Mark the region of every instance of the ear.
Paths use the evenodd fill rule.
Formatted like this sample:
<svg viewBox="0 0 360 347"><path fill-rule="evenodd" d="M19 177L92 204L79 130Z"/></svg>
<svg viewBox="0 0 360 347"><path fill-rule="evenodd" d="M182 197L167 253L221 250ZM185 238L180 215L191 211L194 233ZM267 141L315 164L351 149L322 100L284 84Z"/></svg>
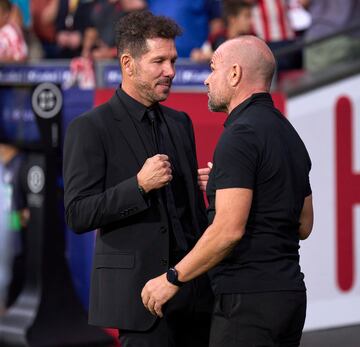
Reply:
<svg viewBox="0 0 360 347"><path fill-rule="evenodd" d="M238 64L233 64L230 70L229 77L230 81L230 85L233 87L237 86L240 83L242 75L242 69L240 65Z"/></svg>
<svg viewBox="0 0 360 347"><path fill-rule="evenodd" d="M121 55L120 59L120 63L121 69L123 74L125 74L129 76L132 76L134 72L134 59L129 53L125 53Z"/></svg>

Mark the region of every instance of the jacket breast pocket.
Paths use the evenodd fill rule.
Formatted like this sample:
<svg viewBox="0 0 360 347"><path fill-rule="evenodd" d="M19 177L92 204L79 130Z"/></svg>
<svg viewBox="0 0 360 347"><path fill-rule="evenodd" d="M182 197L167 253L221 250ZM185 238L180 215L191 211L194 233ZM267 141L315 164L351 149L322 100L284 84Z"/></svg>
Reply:
<svg viewBox="0 0 360 347"><path fill-rule="evenodd" d="M96 269L107 268L116 268L129 269L134 268L135 264L135 255L131 253L125 253L121 254L95 254L94 260L94 264Z"/></svg>

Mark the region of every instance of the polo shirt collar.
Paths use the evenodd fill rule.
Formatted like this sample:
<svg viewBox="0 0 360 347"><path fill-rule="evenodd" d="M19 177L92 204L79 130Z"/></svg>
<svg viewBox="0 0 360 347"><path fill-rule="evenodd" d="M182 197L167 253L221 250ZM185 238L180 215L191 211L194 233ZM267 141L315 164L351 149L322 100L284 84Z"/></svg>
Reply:
<svg viewBox="0 0 360 347"><path fill-rule="evenodd" d="M245 100L233 109L227 118L224 123L224 127L227 127L231 125L235 120L241 116L242 111L243 111L250 105L258 101L260 101L263 103L267 103L273 106L273 102L270 94L265 92L261 92L263 93L256 93L252 94L249 98Z"/></svg>

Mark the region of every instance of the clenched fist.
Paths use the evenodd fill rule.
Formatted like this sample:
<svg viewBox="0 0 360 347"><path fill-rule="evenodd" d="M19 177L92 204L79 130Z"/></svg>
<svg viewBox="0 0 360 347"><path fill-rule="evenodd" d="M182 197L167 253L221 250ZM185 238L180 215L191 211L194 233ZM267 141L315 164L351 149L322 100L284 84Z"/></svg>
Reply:
<svg viewBox="0 0 360 347"><path fill-rule="evenodd" d="M143 188L146 193L152 190L161 188L167 184L172 180L172 174L171 165L169 161L169 157L167 155L159 154L155 155L155 156L148 158L145 162L143 166L137 175L137 180L139 185Z"/></svg>
<svg viewBox="0 0 360 347"><path fill-rule="evenodd" d="M208 184L209 176L210 172L213 166L214 165L210 162L208 162L206 168L202 168L198 169L198 184L200 188L201 191L206 192L207 182Z"/></svg>

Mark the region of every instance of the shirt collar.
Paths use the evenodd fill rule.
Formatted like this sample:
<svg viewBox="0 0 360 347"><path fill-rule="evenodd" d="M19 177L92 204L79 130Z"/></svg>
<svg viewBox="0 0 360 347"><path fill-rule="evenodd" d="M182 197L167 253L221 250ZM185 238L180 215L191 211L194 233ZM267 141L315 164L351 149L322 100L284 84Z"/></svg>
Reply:
<svg viewBox="0 0 360 347"><path fill-rule="evenodd" d="M268 104L273 105L273 102L270 94L265 92L261 92L263 93L255 93L241 103L233 109L229 115L224 123L224 127L227 127L231 125L235 120L239 118L244 110L250 105L259 101L263 103L267 103Z"/></svg>
<svg viewBox="0 0 360 347"><path fill-rule="evenodd" d="M139 121L143 121L146 113L147 107L133 98L124 91L120 86L117 90L117 95L126 106L131 116L138 120Z"/></svg>

